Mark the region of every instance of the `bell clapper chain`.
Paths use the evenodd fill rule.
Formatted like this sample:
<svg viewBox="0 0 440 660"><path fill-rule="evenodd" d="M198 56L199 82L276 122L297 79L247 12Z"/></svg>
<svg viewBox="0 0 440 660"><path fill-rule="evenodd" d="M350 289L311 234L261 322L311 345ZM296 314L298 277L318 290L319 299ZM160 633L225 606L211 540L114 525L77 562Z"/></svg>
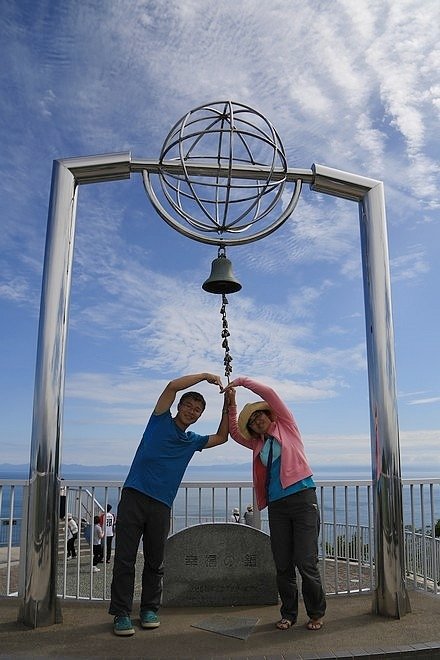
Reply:
<svg viewBox="0 0 440 660"><path fill-rule="evenodd" d="M222 305L220 311L222 318L222 331L221 335L223 340L222 342L222 346L225 350L224 364L225 370L225 375L227 379L228 385L230 382L230 375L232 372L232 367L231 363L233 359L230 353L228 338L230 335L228 328L228 323L226 313L226 305L229 304L225 294L223 292L222 297Z"/></svg>

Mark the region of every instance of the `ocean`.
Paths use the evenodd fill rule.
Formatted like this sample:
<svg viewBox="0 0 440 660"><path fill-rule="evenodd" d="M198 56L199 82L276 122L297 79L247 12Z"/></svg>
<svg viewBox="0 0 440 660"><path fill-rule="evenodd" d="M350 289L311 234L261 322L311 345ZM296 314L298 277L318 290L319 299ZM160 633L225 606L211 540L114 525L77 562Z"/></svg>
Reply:
<svg viewBox="0 0 440 660"><path fill-rule="evenodd" d="M29 475L29 465L0 464L0 548L7 545L11 537L12 546L20 545L21 523L23 513L23 486L10 487L1 485L2 480L18 481L27 479ZM124 482L129 470L129 465L86 466L75 464L62 465L61 475L64 480L78 481L83 483L114 482ZM226 466L188 466L183 481L215 483L223 481L234 482L250 482L252 478L250 464ZM191 489L185 499L180 492L176 498L173 509L175 525L185 526L189 516L194 520L202 515L204 521L212 518L212 498L211 493L203 491L201 507L199 501L200 495ZM118 490L110 487L106 494L104 488L97 486L94 491L94 498L104 506L105 502L111 504L115 513L117 508ZM224 518L226 514L225 506L217 501L214 508L216 517ZM231 509L239 503L231 490L228 505ZM252 492L249 488L243 507L252 501Z"/></svg>
<svg viewBox="0 0 440 660"><path fill-rule="evenodd" d="M191 524L216 520L228 520L233 508L238 506L242 513L252 500L252 488L240 489L233 486L233 482L251 482L251 466L247 464L208 466L188 466L183 483L205 482L209 485L205 488L191 488L180 490L173 506L173 531ZM366 526L373 520L371 506L371 493L366 486L348 486L318 490L322 521L331 524L358 523ZM0 546L8 544L10 537L13 545L19 545L20 539L21 520L23 512L23 488L18 486L12 489L1 485L2 480L22 480L28 478L28 465L0 464ZM428 528L440 518L440 485L436 483L431 491L427 485L423 490L405 487L403 493L404 524L411 524L417 528ZM103 482L123 482L128 472L129 465L102 466L64 465L61 472L63 479L90 483ZM330 481L370 481L371 477L365 468L354 466L339 472L329 468L316 471L314 477L317 482ZM93 493L97 501L110 503L116 513L118 493L117 488L110 488L107 492L98 485ZM228 482L232 485L228 489L212 488L217 482ZM267 510L262 513L263 529L267 530ZM423 478L422 474L412 478ZM11 517L11 500L13 508Z"/></svg>

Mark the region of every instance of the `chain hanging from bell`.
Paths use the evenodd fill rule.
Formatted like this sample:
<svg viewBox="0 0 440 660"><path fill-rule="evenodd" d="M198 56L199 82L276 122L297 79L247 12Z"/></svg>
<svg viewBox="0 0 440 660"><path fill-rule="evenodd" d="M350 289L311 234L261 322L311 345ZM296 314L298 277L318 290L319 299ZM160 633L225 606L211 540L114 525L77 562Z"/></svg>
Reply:
<svg viewBox="0 0 440 660"><path fill-rule="evenodd" d="M225 375L229 384L232 369L232 357L230 353L228 338L230 334L228 327L228 322L226 312L226 305L228 304L227 293L233 293L239 291L242 287L233 274L231 261L226 256L225 246L220 246L218 252L218 257L213 260L211 267L211 273L207 280L203 283L202 288L208 292L222 295L222 303L220 311L222 318L222 347L225 352L224 363Z"/></svg>
<svg viewBox="0 0 440 660"><path fill-rule="evenodd" d="M230 381L229 377L232 372L232 365L231 363L233 359L230 353L228 338L230 335L228 328L228 323L226 313L226 305L229 304L225 294L223 292L222 297L222 305L220 311L222 318L222 327L223 327L221 335L223 340L222 343L222 347L225 351L224 363L225 373L228 383Z"/></svg>

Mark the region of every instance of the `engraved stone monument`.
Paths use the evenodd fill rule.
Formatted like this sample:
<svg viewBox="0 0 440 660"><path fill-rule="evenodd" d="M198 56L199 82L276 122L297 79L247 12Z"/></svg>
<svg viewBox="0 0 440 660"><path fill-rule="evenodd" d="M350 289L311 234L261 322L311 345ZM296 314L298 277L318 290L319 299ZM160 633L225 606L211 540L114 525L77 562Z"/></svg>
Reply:
<svg viewBox="0 0 440 660"><path fill-rule="evenodd" d="M276 604L278 600L275 571L271 552L269 536L259 530L245 525L233 523L209 523L189 527L168 538L165 556L165 572L163 590L163 605L171 607L194 606L230 606L237 605Z"/></svg>

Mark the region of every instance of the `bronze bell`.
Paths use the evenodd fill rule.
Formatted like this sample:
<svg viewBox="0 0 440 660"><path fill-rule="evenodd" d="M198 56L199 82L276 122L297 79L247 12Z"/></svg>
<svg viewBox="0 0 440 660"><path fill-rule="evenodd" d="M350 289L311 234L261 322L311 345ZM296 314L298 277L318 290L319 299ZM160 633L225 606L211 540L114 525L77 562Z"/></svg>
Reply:
<svg viewBox="0 0 440 660"><path fill-rule="evenodd" d="M218 253L218 257L212 261L211 268L211 273L207 280L203 283L202 287L205 291L216 294L224 294L233 293L241 290L242 286L235 278L233 274L231 261L226 257L225 248L220 247Z"/></svg>

